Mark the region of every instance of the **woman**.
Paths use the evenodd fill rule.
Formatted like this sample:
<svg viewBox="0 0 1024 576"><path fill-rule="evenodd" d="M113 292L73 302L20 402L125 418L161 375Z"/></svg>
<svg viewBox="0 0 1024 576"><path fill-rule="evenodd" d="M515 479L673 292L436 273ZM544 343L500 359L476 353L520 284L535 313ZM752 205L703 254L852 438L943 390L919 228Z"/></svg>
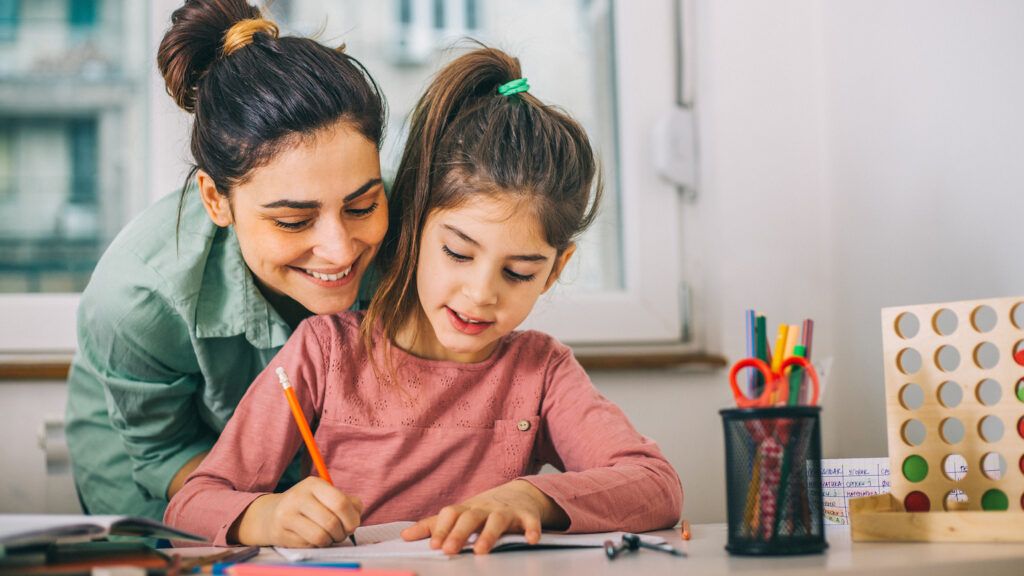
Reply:
<svg viewBox="0 0 1024 576"><path fill-rule="evenodd" d="M376 85L356 59L308 39L278 36L277 27L243 0L188 0L175 13L159 48L158 63L169 93L182 108L195 115L190 146L196 163L179 198L172 194L150 207L119 234L101 259L83 296L78 313L78 350L69 375L67 430L77 488L88 513L137 515L161 519L166 504L211 447L249 385L305 316L343 311L356 302L359 285L385 234L388 217L378 155L385 122L385 103ZM294 464L282 484L299 479Z"/></svg>

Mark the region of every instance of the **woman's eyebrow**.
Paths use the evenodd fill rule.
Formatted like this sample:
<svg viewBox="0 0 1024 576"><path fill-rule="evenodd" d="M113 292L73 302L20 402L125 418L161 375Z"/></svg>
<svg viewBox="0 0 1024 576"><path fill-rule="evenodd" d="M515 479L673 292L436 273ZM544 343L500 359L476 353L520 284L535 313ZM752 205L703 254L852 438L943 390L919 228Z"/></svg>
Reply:
<svg viewBox="0 0 1024 576"><path fill-rule="evenodd" d="M506 259L512 260L531 262L540 262L545 261L549 258L541 254L527 254L523 255L516 255L510 256ZM446 224L441 225L446 229L455 234L465 241L475 246L480 246L479 242L475 240L467 234L452 225Z"/></svg>
<svg viewBox="0 0 1024 576"><path fill-rule="evenodd" d="M314 209L319 209L323 204L319 201L305 201L285 199L281 199L262 205L262 207L270 209L275 208L287 208L303 210ZM364 194L383 181L379 178L375 178L368 181L354 191L344 197L343 202L348 203Z"/></svg>

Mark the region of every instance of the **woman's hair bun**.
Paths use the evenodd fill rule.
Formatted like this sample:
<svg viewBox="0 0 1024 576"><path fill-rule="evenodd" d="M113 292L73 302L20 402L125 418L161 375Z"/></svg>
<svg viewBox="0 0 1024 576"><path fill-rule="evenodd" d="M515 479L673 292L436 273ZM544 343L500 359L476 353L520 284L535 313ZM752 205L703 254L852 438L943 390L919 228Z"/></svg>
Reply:
<svg viewBox="0 0 1024 576"><path fill-rule="evenodd" d="M260 10L243 0L186 0L183 6L174 11L171 18L171 26L162 39L158 50L157 63L165 81L167 92L181 108L194 113L197 87L199 81L214 62L224 54L242 47L236 43L244 40L243 45L251 42L253 34L263 32L276 36L277 27L271 22L261 18ZM255 24L246 23L239 26L233 40L235 47L229 51L226 41L236 24L255 20Z"/></svg>

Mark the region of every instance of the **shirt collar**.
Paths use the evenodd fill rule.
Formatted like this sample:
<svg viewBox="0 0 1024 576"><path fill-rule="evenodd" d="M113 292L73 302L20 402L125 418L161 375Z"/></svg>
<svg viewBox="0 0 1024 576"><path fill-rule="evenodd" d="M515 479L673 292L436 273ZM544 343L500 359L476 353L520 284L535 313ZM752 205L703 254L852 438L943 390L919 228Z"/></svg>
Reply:
<svg viewBox="0 0 1024 576"><path fill-rule="evenodd" d="M234 228L217 228L212 237L198 294L196 309L196 334L197 338L230 337L244 334L247 341L257 348L264 349L282 347L291 333L291 329L261 293L251 273L242 256Z"/></svg>

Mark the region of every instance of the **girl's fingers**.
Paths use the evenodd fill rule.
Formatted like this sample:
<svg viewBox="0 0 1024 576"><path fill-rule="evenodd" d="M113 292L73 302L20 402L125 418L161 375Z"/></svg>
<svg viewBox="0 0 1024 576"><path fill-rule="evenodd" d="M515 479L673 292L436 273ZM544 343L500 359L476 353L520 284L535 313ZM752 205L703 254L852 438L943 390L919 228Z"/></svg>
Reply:
<svg viewBox="0 0 1024 576"><path fill-rule="evenodd" d="M436 521L433 526L430 546L434 549L442 548L441 547L460 515L463 508L452 506L445 506L436 517Z"/></svg>
<svg viewBox="0 0 1024 576"><path fill-rule="evenodd" d="M402 538L406 541L422 540L432 535L432 528L438 516L433 516L426 519L421 520L415 524L403 530L401 533Z"/></svg>
<svg viewBox="0 0 1024 576"><path fill-rule="evenodd" d="M447 554L455 554L459 553L472 533L476 531L483 525L487 518L488 514L480 509L465 509L459 516L444 542L442 549Z"/></svg>
<svg viewBox="0 0 1024 576"><path fill-rule="evenodd" d="M319 527L330 536L333 542L342 542L348 535L341 519L336 512L328 508L321 502L315 498L311 498L303 504L297 512Z"/></svg>
<svg viewBox="0 0 1024 576"><path fill-rule="evenodd" d="M316 523L304 515L298 513L291 516L284 527L286 531L294 532L302 542L298 547L325 547L330 545L334 542L331 534L326 531Z"/></svg>
<svg viewBox="0 0 1024 576"><path fill-rule="evenodd" d="M356 497L347 495L325 482L314 484L311 495L338 519L344 531L337 541L342 541L360 525L361 519L362 502Z"/></svg>
<svg viewBox="0 0 1024 576"><path fill-rule="evenodd" d="M519 518L527 543L534 545L540 542L542 526L539 516L527 513L523 514L520 514Z"/></svg>
<svg viewBox="0 0 1024 576"><path fill-rule="evenodd" d="M490 513L474 545L474 554L487 554L492 549L498 538L508 531L511 526L514 518L508 514L500 512Z"/></svg>

